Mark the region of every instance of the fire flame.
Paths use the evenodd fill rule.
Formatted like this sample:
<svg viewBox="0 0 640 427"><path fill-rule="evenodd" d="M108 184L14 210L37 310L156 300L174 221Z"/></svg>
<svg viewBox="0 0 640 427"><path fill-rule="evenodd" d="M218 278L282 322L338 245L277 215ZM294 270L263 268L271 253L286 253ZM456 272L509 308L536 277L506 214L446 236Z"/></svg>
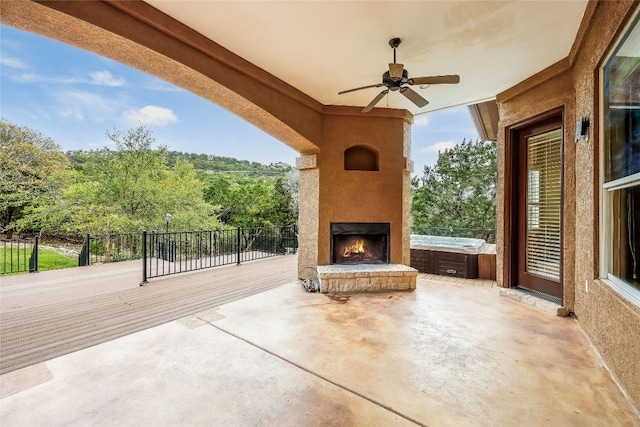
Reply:
<svg viewBox="0 0 640 427"><path fill-rule="evenodd" d="M348 258L348 257L365 253L364 245L364 241L362 239L358 239L355 243L349 246L345 246L344 252L343 253L343 257Z"/></svg>

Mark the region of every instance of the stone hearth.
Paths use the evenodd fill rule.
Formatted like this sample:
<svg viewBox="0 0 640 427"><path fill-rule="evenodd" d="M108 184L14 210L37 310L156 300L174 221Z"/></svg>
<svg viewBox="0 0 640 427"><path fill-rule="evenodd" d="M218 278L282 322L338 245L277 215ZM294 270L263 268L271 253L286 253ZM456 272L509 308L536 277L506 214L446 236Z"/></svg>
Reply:
<svg viewBox="0 0 640 427"><path fill-rule="evenodd" d="M417 270L402 264L358 264L356 265L330 265L318 266L317 268L320 285L320 291L325 293L392 291L403 290L414 290L416 286Z"/></svg>

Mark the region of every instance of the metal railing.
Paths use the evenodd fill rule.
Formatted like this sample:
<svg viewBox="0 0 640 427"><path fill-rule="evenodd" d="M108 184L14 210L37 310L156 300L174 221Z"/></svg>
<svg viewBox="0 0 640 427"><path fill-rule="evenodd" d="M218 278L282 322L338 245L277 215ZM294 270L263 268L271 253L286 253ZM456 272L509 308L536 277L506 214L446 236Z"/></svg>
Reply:
<svg viewBox="0 0 640 427"><path fill-rule="evenodd" d="M19 239L4 239L0 240L0 249L2 252L0 255L0 274L10 274L24 272L38 272L38 236Z"/></svg>
<svg viewBox="0 0 640 427"><path fill-rule="evenodd" d="M87 266L97 263L107 263L139 259L143 257L142 248L142 237L141 233L120 234L114 233L102 235L86 235L83 246L78 257L78 266Z"/></svg>
<svg viewBox="0 0 640 427"><path fill-rule="evenodd" d="M242 228L201 231L171 232L162 233L152 232L143 232L142 237L143 279L141 284L145 284L151 278L233 264L297 252L297 230L295 225L290 226Z"/></svg>
<svg viewBox="0 0 640 427"><path fill-rule="evenodd" d="M411 234L427 235L434 236L460 237L484 239L488 243L495 243L495 229L489 229L477 228L473 229L469 228L435 227L428 226L423 227L415 226L411 228Z"/></svg>

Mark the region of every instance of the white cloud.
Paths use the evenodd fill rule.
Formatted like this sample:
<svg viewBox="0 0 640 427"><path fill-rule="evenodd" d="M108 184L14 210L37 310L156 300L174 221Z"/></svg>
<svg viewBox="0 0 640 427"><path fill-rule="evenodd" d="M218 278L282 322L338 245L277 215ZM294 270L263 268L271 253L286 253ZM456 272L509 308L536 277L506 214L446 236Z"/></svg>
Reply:
<svg viewBox="0 0 640 427"><path fill-rule="evenodd" d="M424 127L428 125L429 123L429 119L427 115L420 115L416 117L415 117L413 126L416 127Z"/></svg>
<svg viewBox="0 0 640 427"><path fill-rule="evenodd" d="M22 83L35 83L58 84L71 84L80 83L81 81L77 79L73 78L57 77L53 77L43 76L33 72L27 73L22 73L9 76L10 80Z"/></svg>
<svg viewBox="0 0 640 427"><path fill-rule="evenodd" d="M17 74L9 76L10 79L17 82L22 83L29 83L36 82L40 80L40 78L37 74L33 73L19 73L21 74Z"/></svg>
<svg viewBox="0 0 640 427"><path fill-rule="evenodd" d="M0 65L15 69L20 69L22 70L31 68L28 65L21 60L17 58L13 57L9 57L5 55L4 55L0 57Z"/></svg>
<svg viewBox="0 0 640 427"><path fill-rule="evenodd" d="M97 71L93 72L90 72L89 75L91 78L91 83L93 84L105 86L114 87L122 86L126 81L122 78L117 78L112 75L109 71Z"/></svg>
<svg viewBox="0 0 640 427"><path fill-rule="evenodd" d="M98 94L83 91L71 90L64 90L53 94L57 102L57 114L62 117L79 121L89 120L93 122L102 122L110 120L115 115L118 110L121 103L117 98L111 97L105 97Z"/></svg>
<svg viewBox="0 0 640 427"><path fill-rule="evenodd" d="M458 144L452 141L441 141L423 148L419 151L424 154L435 152L441 152L454 147Z"/></svg>
<svg viewBox="0 0 640 427"><path fill-rule="evenodd" d="M145 84L145 88L149 90L159 91L172 92L184 92L184 89L158 79L153 78Z"/></svg>
<svg viewBox="0 0 640 427"><path fill-rule="evenodd" d="M23 72L8 76L11 80L22 83L39 83L63 85L86 84L86 83L96 85L112 87L117 87L121 86L125 83L124 79L115 77L108 71L99 71L89 73L90 79L84 78L60 76L49 76L43 75L33 72ZM17 58L13 68L20 69L28 69L29 67L17 60ZM5 65L5 58L2 58L2 65ZM18 67L21 63L24 67Z"/></svg>
<svg viewBox="0 0 640 427"><path fill-rule="evenodd" d="M155 125L163 127L178 121L177 117L172 110L162 107L149 105L137 110L128 110L124 112L124 118L129 124L134 125L140 124L145 125Z"/></svg>

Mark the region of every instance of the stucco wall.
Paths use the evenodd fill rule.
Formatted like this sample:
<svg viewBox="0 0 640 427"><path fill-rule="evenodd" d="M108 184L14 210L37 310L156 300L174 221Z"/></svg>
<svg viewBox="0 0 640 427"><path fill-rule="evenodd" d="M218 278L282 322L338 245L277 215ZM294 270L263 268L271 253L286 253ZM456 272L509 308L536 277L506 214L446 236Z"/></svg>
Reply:
<svg viewBox="0 0 640 427"><path fill-rule="evenodd" d="M326 115L323 119L323 139L317 159L320 172L319 187L318 256L318 265L330 265L330 222L389 222L391 226L390 251L390 262L401 264L407 257L403 255L409 248L403 220L408 211L407 198L404 193L409 174L405 173L408 160L404 157L406 149L404 139L408 133L405 128L411 116L389 117L390 118L358 115ZM379 153L379 171L344 170L344 151L355 145L365 146Z"/></svg>
<svg viewBox="0 0 640 427"><path fill-rule="evenodd" d="M566 60L498 96L500 111L498 196L497 235L498 247L505 247L505 190L509 187L504 175L506 161L505 151L508 140L507 128L554 108L563 107L565 129L563 183L564 194L563 213L563 277L565 306L573 312L613 373L638 408L640 401L640 308L626 300L606 284L599 280L599 154L598 100L599 94L598 70L604 58L618 34L639 3L629 0L614 2L603 1L589 5L579 38L570 55ZM588 138L576 143L574 134L576 119L587 116L592 124ZM507 283L505 264L506 254L498 253L498 281L503 285Z"/></svg>
<svg viewBox="0 0 640 427"><path fill-rule="evenodd" d="M500 115L498 147L497 216L496 238L497 248L501 248L497 261L497 282L503 286L508 286L508 281L504 274L504 265L510 228L505 226L505 190L507 186L505 180L506 151L507 133L510 127L529 120L552 110L563 109L564 133L563 154L564 166L562 171L563 189L563 217L562 228L563 250L563 270L562 275L564 304L571 310L573 305L574 271L575 254L573 242L575 238L575 151L573 123L575 119L575 94L573 90L573 76L566 70L556 75L551 80L547 80L538 85L535 90L528 91L499 104Z"/></svg>

